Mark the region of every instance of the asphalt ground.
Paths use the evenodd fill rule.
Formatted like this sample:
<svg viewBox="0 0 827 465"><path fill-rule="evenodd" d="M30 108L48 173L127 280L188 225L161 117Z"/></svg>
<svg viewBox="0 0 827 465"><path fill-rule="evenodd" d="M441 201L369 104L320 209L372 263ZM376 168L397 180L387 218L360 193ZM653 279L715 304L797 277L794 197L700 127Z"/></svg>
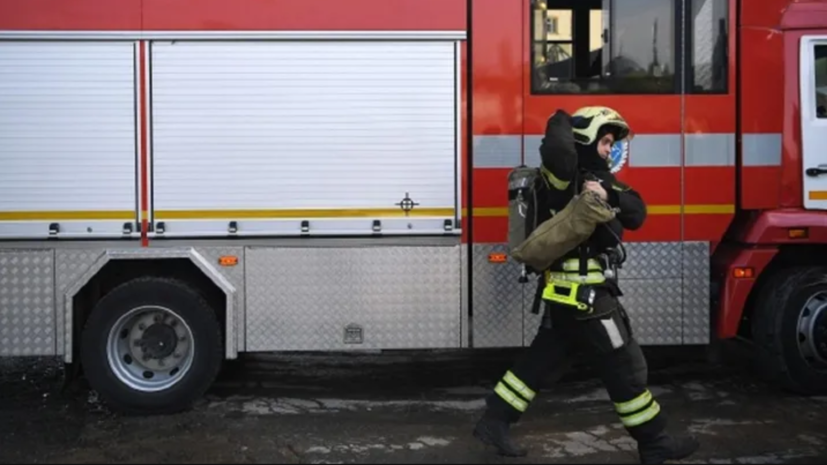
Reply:
<svg viewBox="0 0 827 465"><path fill-rule="evenodd" d="M553 463L637 463L635 445L622 428L601 385L587 366L577 366L555 386L545 386L513 433L516 440L529 447L529 457L517 459L500 457L476 441L470 433L484 406L483 398L516 354L515 349L466 353L436 352L364 354L292 354L247 356L228 365L213 388L188 412L163 416L122 416L111 412L82 378L63 388L65 374L60 360L39 358L0 358L0 463ZM827 397L803 397L774 390L755 377L737 350L723 351L724 357L709 359L704 351L647 347L651 389L669 415L671 432L697 434L702 448L683 463L823 463L827 457Z"/></svg>

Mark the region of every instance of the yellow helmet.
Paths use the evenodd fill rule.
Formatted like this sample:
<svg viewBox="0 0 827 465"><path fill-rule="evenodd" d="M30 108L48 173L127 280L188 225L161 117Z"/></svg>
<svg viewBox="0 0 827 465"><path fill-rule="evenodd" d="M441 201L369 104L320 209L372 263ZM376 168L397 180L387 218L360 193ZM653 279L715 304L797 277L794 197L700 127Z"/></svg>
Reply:
<svg viewBox="0 0 827 465"><path fill-rule="evenodd" d="M631 131L629 125L619 113L611 108L603 106L591 106L578 109L572 116L572 124L575 140L584 145L591 145L597 138L598 133L601 127L608 125L615 129L613 132L617 141L631 137Z"/></svg>

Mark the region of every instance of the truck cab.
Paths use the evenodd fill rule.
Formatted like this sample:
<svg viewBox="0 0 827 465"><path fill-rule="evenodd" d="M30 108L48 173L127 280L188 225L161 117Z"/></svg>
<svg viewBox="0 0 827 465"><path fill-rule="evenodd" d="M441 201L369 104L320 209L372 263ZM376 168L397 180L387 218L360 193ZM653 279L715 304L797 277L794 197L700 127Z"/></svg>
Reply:
<svg viewBox="0 0 827 465"><path fill-rule="evenodd" d="M713 255L713 288L716 337L724 339L738 338L750 341L756 355L755 366L766 379L793 391L809 394L827 392L827 223L827 154L827 115L825 111L827 76L827 3L820 1L783 2L775 1L770 9L743 1L740 31L740 65L739 122L742 134L768 128L782 132L777 162L750 160L743 153L750 148L743 145L737 181L739 188L739 208L722 242Z"/></svg>

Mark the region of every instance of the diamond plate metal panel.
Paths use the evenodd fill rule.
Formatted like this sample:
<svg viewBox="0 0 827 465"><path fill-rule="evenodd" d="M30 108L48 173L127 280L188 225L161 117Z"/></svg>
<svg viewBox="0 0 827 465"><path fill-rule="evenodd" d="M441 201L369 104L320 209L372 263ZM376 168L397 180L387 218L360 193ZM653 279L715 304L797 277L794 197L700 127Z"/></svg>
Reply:
<svg viewBox="0 0 827 465"><path fill-rule="evenodd" d="M628 255L627 259L619 273L620 279L649 279L672 278L681 278L682 259L683 255L681 242L653 242L635 243L625 243L626 250Z"/></svg>
<svg viewBox="0 0 827 465"><path fill-rule="evenodd" d="M36 355L41 356L54 355L56 350L54 283L54 254L52 250L20 250L18 251L0 251L0 355L23 356Z"/></svg>
<svg viewBox="0 0 827 465"><path fill-rule="evenodd" d="M460 245L449 247L424 247L272 248L248 248L246 252L247 314L247 351L286 350L325 350L431 348L459 347L460 343L460 287ZM345 339L362 343L346 344Z"/></svg>
<svg viewBox="0 0 827 465"><path fill-rule="evenodd" d="M510 259L505 263L489 263L488 258L490 253L506 253L507 249L505 244L474 244L473 249L473 346L477 348L482 347L510 347L523 345L523 291L524 285L518 282L521 268L519 264Z"/></svg>
<svg viewBox="0 0 827 465"><path fill-rule="evenodd" d="M236 290L236 311L234 317L234 331L237 350L241 352L245 350L245 315L245 275L244 271L245 253L245 249L241 247L197 247L194 249L213 265L215 270L225 278ZM221 256L237 256L239 259L239 265L227 267L218 266L218 261Z"/></svg>
<svg viewBox="0 0 827 465"><path fill-rule="evenodd" d="M667 345L681 344L683 333L682 314L682 279L658 279L656 280L627 280L621 283L624 294L620 299L631 320L635 337L641 345Z"/></svg>
<svg viewBox="0 0 827 465"><path fill-rule="evenodd" d="M64 299L64 294L99 258L105 254L105 249L62 249L55 250L55 277L56 289L57 349L57 355L66 355L66 346L71 347L72 342L73 323L72 318L66 315Z"/></svg>
<svg viewBox="0 0 827 465"><path fill-rule="evenodd" d="M685 242L683 248L683 344L709 344L711 331L710 324L710 251L709 244L705 242Z"/></svg>

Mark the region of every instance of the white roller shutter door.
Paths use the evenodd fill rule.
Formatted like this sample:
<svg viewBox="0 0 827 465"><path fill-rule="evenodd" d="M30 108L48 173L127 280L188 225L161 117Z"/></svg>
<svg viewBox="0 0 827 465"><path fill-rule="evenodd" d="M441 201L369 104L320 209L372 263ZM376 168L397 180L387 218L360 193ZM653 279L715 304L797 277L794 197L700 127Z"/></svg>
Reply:
<svg viewBox="0 0 827 465"><path fill-rule="evenodd" d="M165 222L167 235L224 233L230 220L239 220L240 232L299 234L301 219L309 220L311 233L370 233L374 218L382 221L383 232L416 233L442 231L444 221L457 215L456 65L455 46L452 42L371 42L367 41L249 42L175 42L152 43L152 115L154 207L156 220ZM407 194L416 205L408 217L402 216L399 204Z"/></svg>
<svg viewBox="0 0 827 465"><path fill-rule="evenodd" d="M0 238L48 236L48 224L60 223L61 236L94 236L121 235L123 222L135 222L136 210L135 156L134 47L133 42L76 42L0 41Z"/></svg>

